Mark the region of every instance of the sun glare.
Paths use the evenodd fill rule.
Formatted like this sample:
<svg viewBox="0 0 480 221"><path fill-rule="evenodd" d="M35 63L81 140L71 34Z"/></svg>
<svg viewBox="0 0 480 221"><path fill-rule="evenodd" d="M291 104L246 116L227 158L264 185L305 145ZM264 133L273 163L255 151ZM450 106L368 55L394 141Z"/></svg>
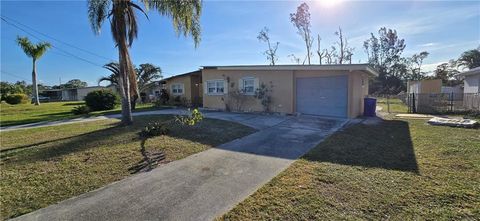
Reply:
<svg viewBox="0 0 480 221"><path fill-rule="evenodd" d="M318 0L314 1L317 2L321 7L330 8L331 8L341 3L343 1L341 0Z"/></svg>

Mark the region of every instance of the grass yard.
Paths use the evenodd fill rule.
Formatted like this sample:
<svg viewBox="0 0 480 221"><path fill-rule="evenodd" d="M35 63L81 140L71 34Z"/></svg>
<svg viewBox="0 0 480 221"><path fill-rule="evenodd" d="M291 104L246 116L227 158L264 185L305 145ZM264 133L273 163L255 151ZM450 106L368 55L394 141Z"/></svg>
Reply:
<svg viewBox="0 0 480 221"><path fill-rule="evenodd" d="M5 132L0 132L1 144L0 198L1 219L5 219L18 216L95 189L128 176L132 173L131 168L143 159L140 150L140 141L136 140L137 134L148 122L169 120L173 116L143 116L135 118L135 125L128 127L118 126L119 120L114 119L92 122ZM146 145L147 150L162 150L167 154L164 163L180 159L218 145L249 134L256 130L236 123L212 119L205 119L194 127L183 128L177 127L172 127L169 136L160 136L147 140Z"/></svg>
<svg viewBox="0 0 480 221"><path fill-rule="evenodd" d="M230 220L480 220L480 130L433 126L427 125L424 120L386 120L378 125L355 125L331 136L239 205L219 219Z"/></svg>
<svg viewBox="0 0 480 221"><path fill-rule="evenodd" d="M31 104L25 104L11 105L4 102L0 103L0 126L7 126L31 123L45 121L51 121L81 117L83 115L75 115L70 111L75 107L85 104L83 101L71 101L69 102L53 102L43 103L38 106ZM121 106L114 109L116 110L98 111L89 114L95 116L99 115L120 113ZM153 110L156 108L151 104L137 104L137 109L134 111L140 111Z"/></svg>
<svg viewBox="0 0 480 221"><path fill-rule="evenodd" d="M388 103L390 104L390 113L408 113L408 108L400 99L396 98L390 98L387 103L387 99L385 98L377 98L377 106L378 106L382 107L382 111L385 112L389 111L388 110Z"/></svg>

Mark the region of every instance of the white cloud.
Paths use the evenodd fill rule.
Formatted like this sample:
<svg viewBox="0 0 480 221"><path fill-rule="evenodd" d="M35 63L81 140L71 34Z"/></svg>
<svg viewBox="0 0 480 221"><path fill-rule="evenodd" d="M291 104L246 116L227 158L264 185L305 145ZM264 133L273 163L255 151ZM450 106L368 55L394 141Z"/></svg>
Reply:
<svg viewBox="0 0 480 221"><path fill-rule="evenodd" d="M428 42L430 43L426 43L418 45L420 47L430 47L438 45L438 43L432 42Z"/></svg>

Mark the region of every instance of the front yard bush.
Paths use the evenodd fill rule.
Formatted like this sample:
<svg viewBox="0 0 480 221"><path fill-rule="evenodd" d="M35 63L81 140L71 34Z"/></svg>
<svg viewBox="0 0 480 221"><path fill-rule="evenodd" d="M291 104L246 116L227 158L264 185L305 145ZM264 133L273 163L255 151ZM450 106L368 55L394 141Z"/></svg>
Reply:
<svg viewBox="0 0 480 221"><path fill-rule="evenodd" d="M96 90L88 93L85 97L85 101L86 105L90 108L91 111L110 110L115 108L116 104L120 103L119 102L119 99L117 95L111 91L102 89L103 90Z"/></svg>
<svg viewBox="0 0 480 221"><path fill-rule="evenodd" d="M18 104L25 104L29 102L29 99L27 95L25 94L10 94L5 97L5 101L9 104L13 105Z"/></svg>

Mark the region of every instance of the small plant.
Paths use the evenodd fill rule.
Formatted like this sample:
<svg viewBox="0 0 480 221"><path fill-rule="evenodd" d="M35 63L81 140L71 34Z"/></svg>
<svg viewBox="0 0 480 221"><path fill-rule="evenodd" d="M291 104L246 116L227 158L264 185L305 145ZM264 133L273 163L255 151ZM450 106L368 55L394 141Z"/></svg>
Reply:
<svg viewBox="0 0 480 221"><path fill-rule="evenodd" d="M203 116L199 110L197 109L193 109L189 115L183 115L175 116L175 122L177 122L181 124L182 125L193 126L203 120Z"/></svg>
<svg viewBox="0 0 480 221"><path fill-rule="evenodd" d="M6 103L13 105L18 104L24 104L28 103L29 99L27 95L25 94L9 94L11 95L7 95L5 98Z"/></svg>
<svg viewBox="0 0 480 221"><path fill-rule="evenodd" d="M165 135L169 133L169 130L165 122L152 122L154 123L150 123L142 129L142 130L139 134L140 138L144 139L154 137L154 136Z"/></svg>
<svg viewBox="0 0 480 221"><path fill-rule="evenodd" d="M89 114L90 112L90 108L88 106L84 105L81 106L73 107L72 112L74 115L78 115Z"/></svg>
<svg viewBox="0 0 480 221"><path fill-rule="evenodd" d="M270 110L270 105L272 101L271 97L270 93L271 94L273 87L272 82L270 82L270 86L269 87L265 84L263 83L256 89L254 97L259 100L260 100L261 103L265 112L269 112Z"/></svg>
<svg viewBox="0 0 480 221"><path fill-rule="evenodd" d="M97 90L90 92L85 96L85 100L86 104L90 109L92 111L109 110L114 109L119 100L118 96L110 90L106 90L102 89L103 90Z"/></svg>

